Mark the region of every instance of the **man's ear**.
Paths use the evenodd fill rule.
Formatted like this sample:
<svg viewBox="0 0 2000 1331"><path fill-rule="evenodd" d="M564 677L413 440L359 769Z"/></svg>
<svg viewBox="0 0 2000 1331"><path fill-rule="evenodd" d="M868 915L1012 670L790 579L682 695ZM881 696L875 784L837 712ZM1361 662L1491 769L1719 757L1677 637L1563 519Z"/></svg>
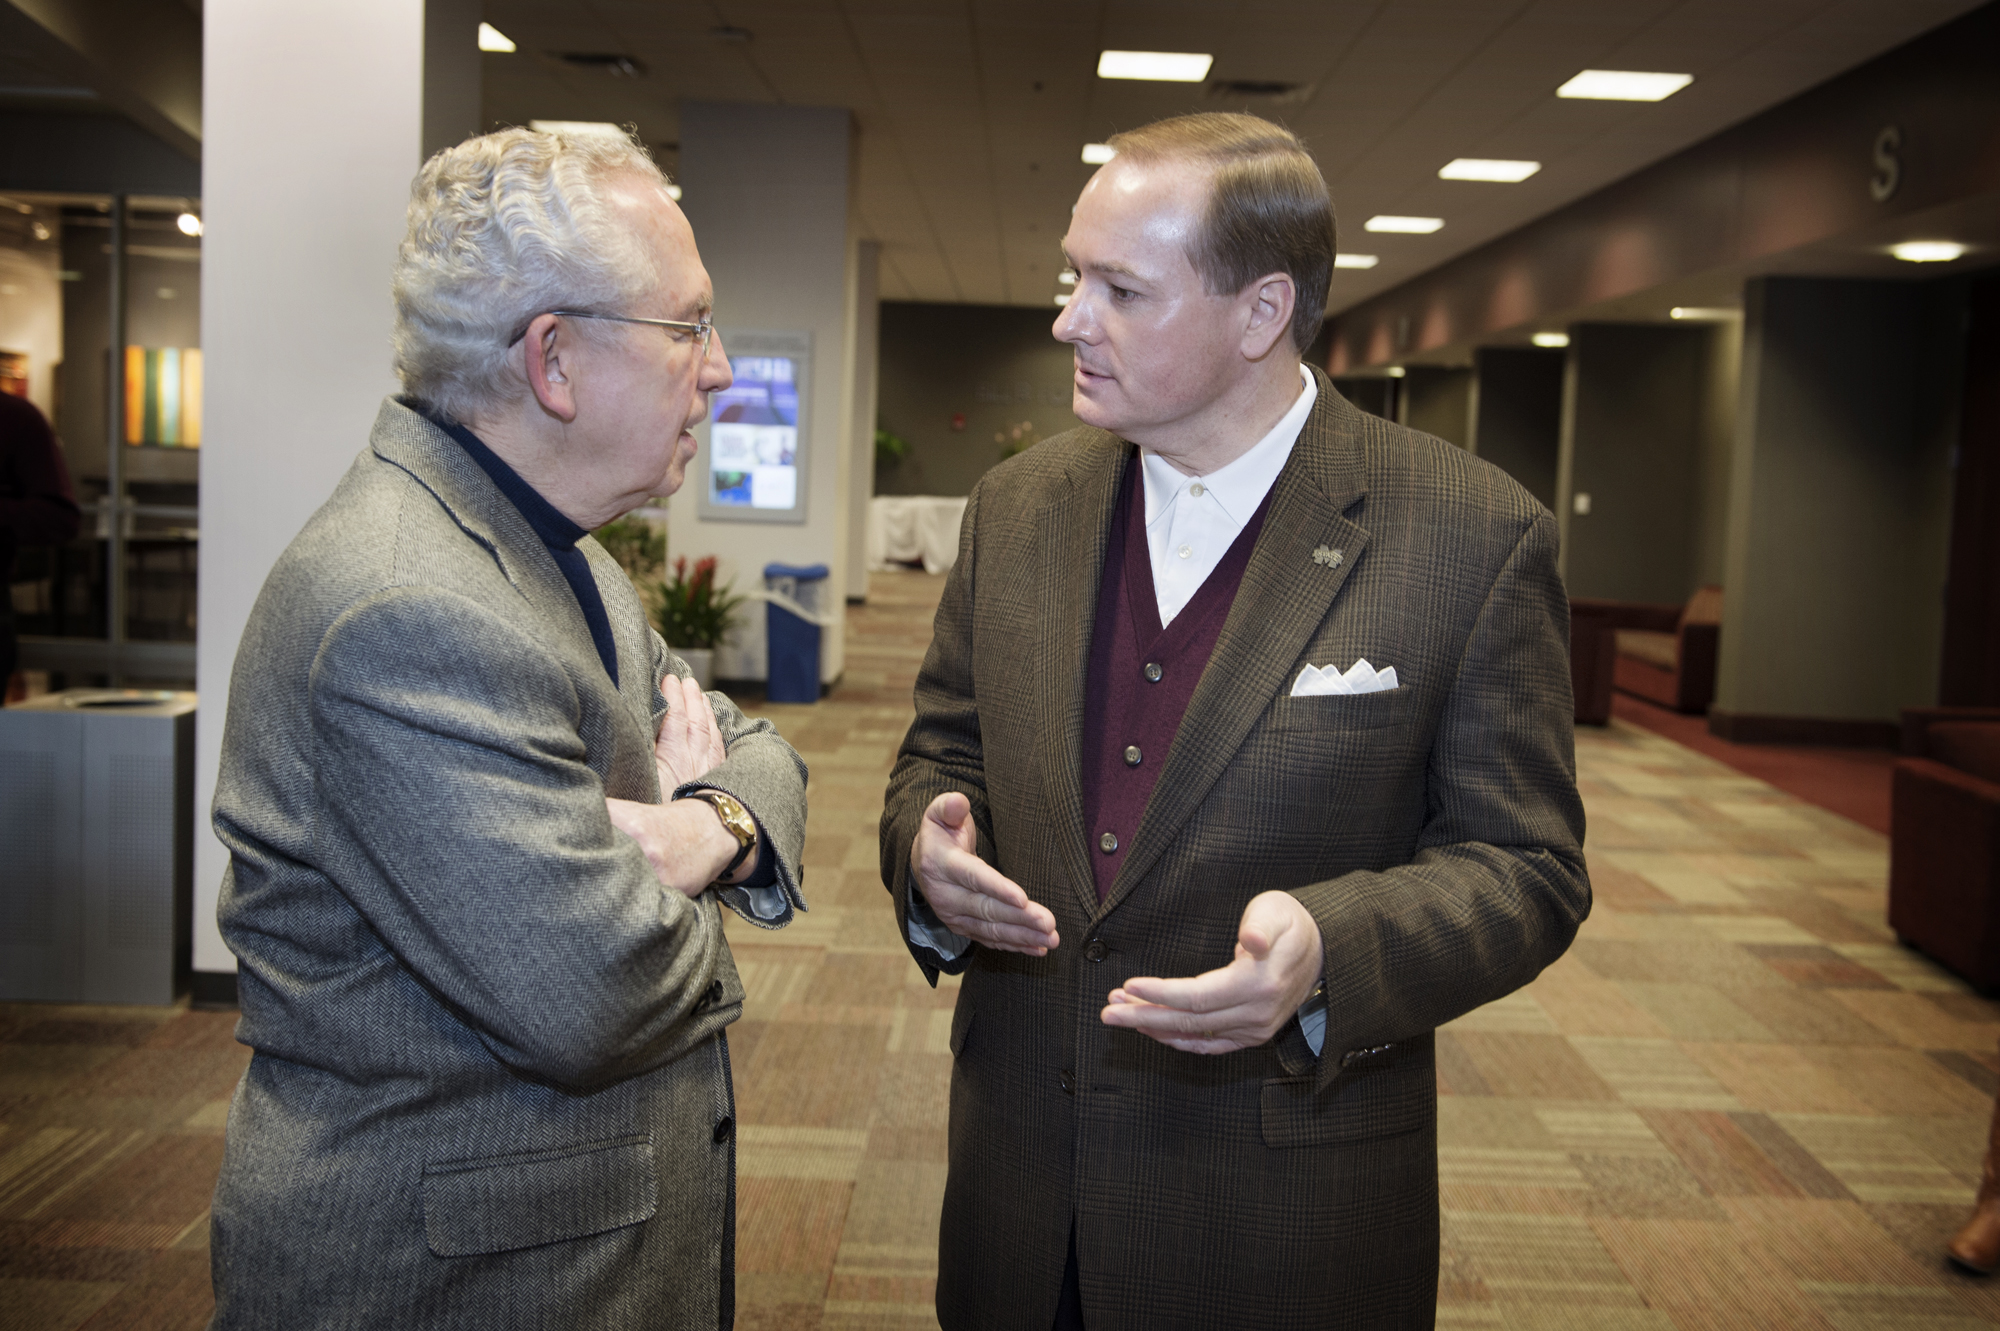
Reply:
<svg viewBox="0 0 2000 1331"><path fill-rule="evenodd" d="M523 371L536 400L543 411L567 424L573 422L577 413L577 397L575 383L577 339L556 314L545 313L532 320L519 346Z"/></svg>
<svg viewBox="0 0 2000 1331"><path fill-rule="evenodd" d="M1260 361L1282 340L1288 339L1296 301L1296 287L1291 275L1280 272L1266 275L1250 284L1246 291L1250 298L1242 350L1247 360Z"/></svg>

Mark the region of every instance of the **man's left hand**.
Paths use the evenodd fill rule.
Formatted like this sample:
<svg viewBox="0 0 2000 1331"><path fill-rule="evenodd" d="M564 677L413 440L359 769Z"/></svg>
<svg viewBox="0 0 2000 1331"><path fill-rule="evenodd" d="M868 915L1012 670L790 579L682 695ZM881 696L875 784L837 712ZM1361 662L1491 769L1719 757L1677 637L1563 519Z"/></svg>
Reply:
<svg viewBox="0 0 2000 1331"><path fill-rule="evenodd" d="M1181 1051L1216 1055L1261 1045L1269 1041L1315 989L1324 964L1319 926L1309 912L1289 893L1269 890L1250 900L1241 919L1234 959L1228 966L1186 979L1134 978L1110 993L1100 1018L1106 1025L1136 1030Z"/></svg>

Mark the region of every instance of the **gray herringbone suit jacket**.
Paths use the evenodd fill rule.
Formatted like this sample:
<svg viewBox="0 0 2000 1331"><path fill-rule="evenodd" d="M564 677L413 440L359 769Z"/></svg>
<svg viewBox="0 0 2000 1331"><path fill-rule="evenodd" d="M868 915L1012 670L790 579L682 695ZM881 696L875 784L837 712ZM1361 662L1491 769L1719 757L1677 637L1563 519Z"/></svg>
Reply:
<svg viewBox="0 0 2000 1331"><path fill-rule="evenodd" d="M883 873L905 924L911 841L926 804L949 789L971 798L983 855L1055 913L1062 946L1044 959L972 948L951 1030L950 1163L940 1240L938 1310L944 1328L1049 1328L1074 1222L1085 1320L1092 1329L1430 1327L1438 1269L1433 1028L1524 984L1566 948L1590 904L1573 767L1566 610L1551 516L1497 469L1435 439L1356 411L1319 375L1317 403L1282 474L1234 604L1107 900L1095 898L1079 779L1086 673L1104 550L1128 444L1089 428L1048 441L989 473L975 490L916 694L917 715L892 776L882 828ZM1216 1057L1187 1054L1099 1021L1107 993L1131 976L1190 976L1228 963L1246 901L1265 889L1291 890L1323 932L1329 1013L1324 1057L1314 1058L1295 1020L1268 1046ZM1350 666L1359 657L1398 671L1398 690L1359 696L1289 697L1302 665Z"/></svg>
<svg viewBox="0 0 2000 1331"><path fill-rule="evenodd" d="M743 1000L712 892L695 902L660 886L635 843L611 829L603 798L660 799L652 751L663 670L686 671L649 629L627 579L594 541L583 542L616 638L620 687L607 677L573 593L527 522L453 439L395 400L383 405L368 448L273 569L249 620L233 673L214 823L233 854L219 922L240 963L241 1039L256 1051L232 1104L212 1228L218 1328L724 1326L732 1279L733 1106L724 1030ZM752 807L778 856L780 888L795 901L805 816L803 765L783 739L712 694L730 749L726 763L704 779Z"/></svg>

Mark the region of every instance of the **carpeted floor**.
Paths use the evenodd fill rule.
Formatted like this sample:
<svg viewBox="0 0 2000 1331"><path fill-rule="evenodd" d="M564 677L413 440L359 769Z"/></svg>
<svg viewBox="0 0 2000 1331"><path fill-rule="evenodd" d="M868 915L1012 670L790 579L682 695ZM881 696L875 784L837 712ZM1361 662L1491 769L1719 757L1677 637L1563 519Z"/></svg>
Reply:
<svg viewBox="0 0 2000 1331"><path fill-rule="evenodd" d="M1631 695L1613 693L1613 715L1619 719L1654 732L1793 795L1885 835L1889 832L1891 776L1898 754L1890 750L1820 746L1736 744L1710 735L1706 716L1685 715Z"/></svg>
<svg viewBox="0 0 2000 1331"><path fill-rule="evenodd" d="M1442 1237L1440 1327L1904 1331L2000 1325L2000 1284L1955 1275L1937 1254L1971 1199L1999 1068L2000 1009L1892 941L1882 923L1885 839L1875 832L1628 722L1578 734L1596 908L1572 952L1527 989L1440 1032ZM874 578L869 606L851 609L846 679L817 707L764 707L812 763L806 917L780 934L731 928L751 999L733 1040L740 1098L739 1325L746 1328L930 1327L936 1222L943 1183L951 986L928 989L898 941L876 868L875 823L941 579L896 573ZM200 1327L207 1313L205 1213L228 1091L243 1061L226 1015L163 1010L0 1007L0 1328Z"/></svg>

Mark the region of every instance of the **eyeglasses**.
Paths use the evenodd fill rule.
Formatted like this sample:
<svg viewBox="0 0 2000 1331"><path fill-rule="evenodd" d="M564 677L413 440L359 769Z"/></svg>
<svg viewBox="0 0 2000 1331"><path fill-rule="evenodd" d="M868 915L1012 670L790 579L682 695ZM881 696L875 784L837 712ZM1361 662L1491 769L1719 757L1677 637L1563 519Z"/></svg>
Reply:
<svg viewBox="0 0 2000 1331"><path fill-rule="evenodd" d="M704 315L700 322L691 322L630 316L624 316L573 310L555 310L547 312L562 317L595 319L625 323L657 326L685 333L699 340L699 359L706 359L714 328L711 316ZM509 340L509 347L518 344L526 334L526 325Z"/></svg>

